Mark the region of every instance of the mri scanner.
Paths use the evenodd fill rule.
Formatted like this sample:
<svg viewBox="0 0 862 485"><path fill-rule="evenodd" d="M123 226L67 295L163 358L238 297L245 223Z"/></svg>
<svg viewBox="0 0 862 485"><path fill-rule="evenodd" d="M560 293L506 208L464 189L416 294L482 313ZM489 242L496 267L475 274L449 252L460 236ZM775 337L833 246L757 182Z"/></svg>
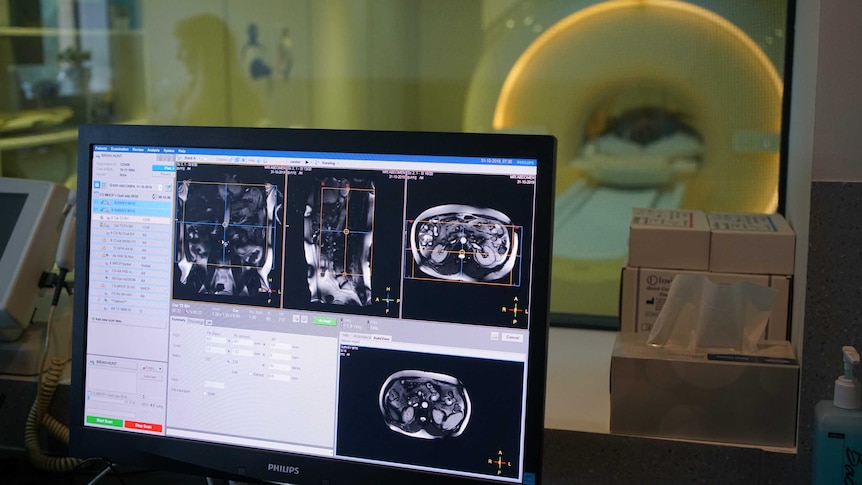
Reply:
<svg viewBox="0 0 862 485"><path fill-rule="evenodd" d="M783 57L783 32L787 6L773 1L773 12L761 8L747 32L711 9L673 0L611 0L564 11L548 2L516 5L501 19L502 27L493 31L468 91L464 120L464 131L545 132L558 138L553 278L551 310L565 320L571 315L616 316L620 269L626 262L628 224L632 207L678 208L736 212L773 212L777 209L783 83L778 70L762 46L778 40Z"/></svg>

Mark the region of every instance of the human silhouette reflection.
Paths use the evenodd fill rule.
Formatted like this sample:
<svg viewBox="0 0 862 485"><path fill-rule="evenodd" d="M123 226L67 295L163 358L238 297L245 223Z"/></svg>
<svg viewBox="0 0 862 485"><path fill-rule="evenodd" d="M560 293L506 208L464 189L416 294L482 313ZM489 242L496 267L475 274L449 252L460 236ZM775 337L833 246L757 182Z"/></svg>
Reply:
<svg viewBox="0 0 862 485"><path fill-rule="evenodd" d="M237 43L224 22L214 15L205 14L185 18L176 24L174 34L179 42L177 57L186 67L191 77L190 81L179 93L174 101L176 123L192 125L214 125L259 126L265 124L260 101L241 71L238 56Z"/></svg>
<svg viewBox="0 0 862 485"><path fill-rule="evenodd" d="M244 65L246 65L248 73L252 79L270 78L273 69L264 61L264 46L259 42L258 29L256 23L250 23L247 29L247 39L241 50L241 54Z"/></svg>
<svg viewBox="0 0 862 485"><path fill-rule="evenodd" d="M293 65L293 42L290 35L289 29L286 27L282 29L281 37L278 48L277 72L280 73L283 79L288 79Z"/></svg>

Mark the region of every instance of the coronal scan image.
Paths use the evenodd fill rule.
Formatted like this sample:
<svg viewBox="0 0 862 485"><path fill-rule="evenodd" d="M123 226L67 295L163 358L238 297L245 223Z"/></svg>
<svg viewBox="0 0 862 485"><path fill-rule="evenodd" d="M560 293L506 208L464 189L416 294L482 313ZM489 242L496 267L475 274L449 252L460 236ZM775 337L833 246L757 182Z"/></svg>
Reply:
<svg viewBox="0 0 862 485"><path fill-rule="evenodd" d="M380 390L379 405L384 421L392 431L411 437L423 439L436 439L460 436L466 429L470 419L471 406L469 396L462 383L456 378L448 375L418 370L405 370L394 373L385 381Z"/></svg>
<svg viewBox="0 0 862 485"><path fill-rule="evenodd" d="M371 180L327 177L320 180L319 189L311 191L306 202L304 214L304 244L305 258L308 265L308 285L311 301L336 305L368 306L372 303L371 262L375 206L375 185Z"/></svg>
<svg viewBox="0 0 862 485"><path fill-rule="evenodd" d="M176 296L208 300L272 304L272 293L278 290L273 288L273 276L278 272L280 249L277 239L282 227L281 215L284 195L276 184L244 179L239 174L230 172L231 168L201 167L184 180L179 180L177 188L177 218L176 267L180 277L175 292ZM200 180L195 175L208 175ZM250 167L242 167L247 173Z"/></svg>
<svg viewBox="0 0 862 485"><path fill-rule="evenodd" d="M457 204L445 204L426 209L410 224L409 242L415 267L428 276L438 279L472 282L489 282L510 278L518 257L519 240L517 228L506 214L494 209ZM424 277L414 271L409 271L408 275Z"/></svg>

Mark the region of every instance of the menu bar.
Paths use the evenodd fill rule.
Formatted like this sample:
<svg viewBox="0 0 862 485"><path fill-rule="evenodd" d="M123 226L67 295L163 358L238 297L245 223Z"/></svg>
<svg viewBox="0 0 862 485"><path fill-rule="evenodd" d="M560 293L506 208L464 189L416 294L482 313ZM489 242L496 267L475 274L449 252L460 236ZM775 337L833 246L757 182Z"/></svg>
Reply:
<svg viewBox="0 0 862 485"><path fill-rule="evenodd" d="M535 167L538 162L534 159L487 157L441 156L404 154L373 154L330 152L283 151L275 150L192 148L129 146L104 145L94 145L93 152L116 152L162 154L195 155L216 157L221 156L235 159L224 161L237 162L244 162L269 157L281 159L288 158L303 159L350 160L371 160L383 162L417 162L486 165L517 166L528 166ZM214 159L206 161L217 161Z"/></svg>

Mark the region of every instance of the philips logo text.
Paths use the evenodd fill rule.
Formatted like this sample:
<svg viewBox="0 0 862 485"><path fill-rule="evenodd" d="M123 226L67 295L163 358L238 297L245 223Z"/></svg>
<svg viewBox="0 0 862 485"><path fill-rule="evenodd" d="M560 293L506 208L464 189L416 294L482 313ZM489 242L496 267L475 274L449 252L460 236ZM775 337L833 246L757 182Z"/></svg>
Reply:
<svg viewBox="0 0 862 485"><path fill-rule="evenodd" d="M289 474L295 474L297 475L301 473L299 467L276 464L271 463L267 465L267 471L272 471Z"/></svg>

